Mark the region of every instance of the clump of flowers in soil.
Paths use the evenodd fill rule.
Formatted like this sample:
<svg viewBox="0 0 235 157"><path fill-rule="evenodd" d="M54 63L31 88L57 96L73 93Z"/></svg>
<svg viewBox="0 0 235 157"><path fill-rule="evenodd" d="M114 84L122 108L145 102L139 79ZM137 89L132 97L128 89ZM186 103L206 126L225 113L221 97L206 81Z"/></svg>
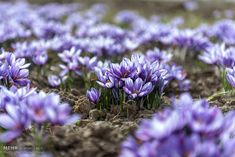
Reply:
<svg viewBox="0 0 235 157"><path fill-rule="evenodd" d="M63 63L61 64L59 64L59 66L61 70L58 76L56 75L49 75L48 77L48 81L51 87L56 87L62 84L62 83L66 84L66 83L70 85L74 83L74 78L80 78L80 81L82 81L86 84L91 82L85 82L91 79L91 73L97 65L98 64L97 57L82 56L82 51L81 49L77 49L74 47L73 46L70 50L66 50L61 53L58 54L59 57Z"/></svg>
<svg viewBox="0 0 235 157"><path fill-rule="evenodd" d="M197 156L216 157L214 156L226 157L235 155L235 141L234 134L235 130L234 126L235 118L235 112L232 111L224 115L220 109L216 107L209 107L208 102L202 99L194 101L189 94L182 94L178 100L173 100L173 107L169 108L157 113L150 119L143 120L139 127L135 132L134 135L131 135L123 142L120 157L152 157L175 156L180 157L193 156Z"/></svg>
<svg viewBox="0 0 235 157"><path fill-rule="evenodd" d="M201 33L199 33L195 30L185 29L187 30L178 30L176 29L172 34L169 41L171 42L170 44L179 48L176 54L177 55L179 55L184 61L186 57L194 58L192 57L198 56L199 52L203 51L211 45L211 43L207 37L203 36L203 34Z"/></svg>
<svg viewBox="0 0 235 157"><path fill-rule="evenodd" d="M93 89L87 92L87 96L92 103L97 104L98 107L103 108L109 108L110 104L122 105L130 100L135 101L140 108L144 107L147 108L156 108L161 102L161 97L163 94L164 89L171 80L175 79L179 81L179 84L187 84L187 88L186 86L184 86L187 91L188 87L188 82L185 79L186 75L182 68L174 65L166 64L169 60L170 56L163 52L160 53L158 49L154 49L153 51L148 51L146 56L142 54L132 54L131 59L125 58L119 63L105 63L102 65L98 65L95 69L96 75L98 79L97 82L99 86L98 89Z"/></svg>
<svg viewBox="0 0 235 157"><path fill-rule="evenodd" d="M45 40L35 40L37 41L23 42L18 42L14 44L12 44L12 46L14 50L14 54L15 54L17 58L23 57L29 59L36 65L44 65L47 63L48 59L48 50L50 47L51 43Z"/></svg>
<svg viewBox="0 0 235 157"><path fill-rule="evenodd" d="M52 93L47 94L41 91L38 94L35 90L28 87L17 88L14 86L9 89L1 85L0 90L0 107L1 111L0 118L0 127L6 131L0 134L0 142L8 142L18 137L25 131L29 129L36 133L33 135L36 144L40 143L41 140L43 140L43 131L47 126L52 125L64 125L74 123L79 120L79 116L76 114L71 115L71 107L66 103L62 103L58 94Z"/></svg>
<svg viewBox="0 0 235 157"><path fill-rule="evenodd" d="M30 64L25 64L25 59L23 58L16 58L16 57L13 53L7 52L2 49L0 53L0 85L8 86L9 87L13 85L21 87L22 86L27 86L30 82L29 78L28 80L29 73L28 66L29 68Z"/></svg>
<svg viewBox="0 0 235 157"><path fill-rule="evenodd" d="M207 49L203 54L199 56L199 59L208 64L215 65L217 68L220 74L221 80L223 85L224 91L228 91L232 90L231 85L233 86L233 82L232 78L234 77L233 74L233 68L235 65L235 49L232 47L226 47L225 44L216 44Z"/></svg>

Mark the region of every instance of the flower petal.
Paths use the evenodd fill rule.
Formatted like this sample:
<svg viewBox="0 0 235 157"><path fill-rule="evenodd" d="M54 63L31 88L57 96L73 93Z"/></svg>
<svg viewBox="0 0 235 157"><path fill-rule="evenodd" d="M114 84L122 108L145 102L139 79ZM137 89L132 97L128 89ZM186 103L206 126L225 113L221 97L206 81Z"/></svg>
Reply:
<svg viewBox="0 0 235 157"><path fill-rule="evenodd" d="M19 131L7 131L7 132L0 134L0 141L5 143L8 142L12 141L14 139L19 136L20 136L21 132Z"/></svg>
<svg viewBox="0 0 235 157"><path fill-rule="evenodd" d="M14 129L16 125L16 123L9 115L5 114L1 114L0 117L0 126L6 129Z"/></svg>

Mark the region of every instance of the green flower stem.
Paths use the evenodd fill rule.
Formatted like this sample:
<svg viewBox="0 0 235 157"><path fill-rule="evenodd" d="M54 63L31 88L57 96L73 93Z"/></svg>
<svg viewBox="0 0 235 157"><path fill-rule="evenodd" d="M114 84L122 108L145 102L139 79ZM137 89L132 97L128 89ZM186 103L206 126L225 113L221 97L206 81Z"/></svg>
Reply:
<svg viewBox="0 0 235 157"><path fill-rule="evenodd" d="M219 68L220 76L222 82L223 88L224 91L228 91L232 90L232 89L226 78L226 70L223 68Z"/></svg>
<svg viewBox="0 0 235 157"><path fill-rule="evenodd" d="M43 131L44 127L42 126L37 126L35 125L33 132L34 133L33 138L34 136L34 151L37 156L40 152L40 150L42 146Z"/></svg>
<svg viewBox="0 0 235 157"><path fill-rule="evenodd" d="M125 93L121 90L119 90L120 100L121 111L122 109L123 111L124 98L124 94L122 93Z"/></svg>
<svg viewBox="0 0 235 157"><path fill-rule="evenodd" d="M106 105L106 109L108 109L111 103L112 91L108 89L106 89L107 91L107 95L106 100L107 98L106 102L107 101Z"/></svg>
<svg viewBox="0 0 235 157"><path fill-rule="evenodd" d="M154 101L154 105L155 109L160 107L161 103L162 103L161 98L161 93L160 95L157 91L155 94Z"/></svg>
<svg viewBox="0 0 235 157"><path fill-rule="evenodd" d="M102 109L102 103L100 103L99 108L101 111Z"/></svg>
<svg viewBox="0 0 235 157"><path fill-rule="evenodd" d="M207 101L210 101L217 97L228 94L234 94L235 91L233 90L229 90L231 91L221 91L214 94L207 98Z"/></svg>
<svg viewBox="0 0 235 157"><path fill-rule="evenodd" d="M126 101L126 94L123 90L123 103L122 101L123 105Z"/></svg>

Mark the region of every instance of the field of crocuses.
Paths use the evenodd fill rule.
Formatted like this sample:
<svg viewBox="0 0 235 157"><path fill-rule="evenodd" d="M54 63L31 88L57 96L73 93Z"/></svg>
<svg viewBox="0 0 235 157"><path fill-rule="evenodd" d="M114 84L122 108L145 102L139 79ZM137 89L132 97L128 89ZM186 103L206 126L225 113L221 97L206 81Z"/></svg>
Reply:
<svg viewBox="0 0 235 157"><path fill-rule="evenodd" d="M0 157L129 157L235 157L235 25L235 2L226 3L221 1L216 3L193 0L182 2L147 2L137 1L127 1L125 5L118 1L110 1L106 3L91 2L51 3L34 3L25 1L9 2L0 2Z"/></svg>

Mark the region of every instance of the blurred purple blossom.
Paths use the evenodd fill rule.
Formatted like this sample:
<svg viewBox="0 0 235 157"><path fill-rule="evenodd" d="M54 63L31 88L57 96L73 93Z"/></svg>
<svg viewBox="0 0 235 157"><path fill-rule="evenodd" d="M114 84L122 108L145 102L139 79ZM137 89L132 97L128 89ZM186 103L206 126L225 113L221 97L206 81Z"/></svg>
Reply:
<svg viewBox="0 0 235 157"><path fill-rule="evenodd" d="M212 46L205 50L203 54L199 56L199 59L208 64L212 64L217 65L224 67L233 67L235 64L235 58L234 60L235 54L235 49L233 47L225 48L225 45L224 44L220 45L216 45Z"/></svg>
<svg viewBox="0 0 235 157"><path fill-rule="evenodd" d="M61 83L61 79L56 75L49 75L48 78L48 82L50 86L55 87L59 86Z"/></svg>
<svg viewBox="0 0 235 157"><path fill-rule="evenodd" d="M69 71L73 71L78 74L80 74L80 70L79 66L78 59L81 53L81 51L79 48L77 51L75 47L73 47L69 50L66 50L62 53L58 54L58 55L63 62L67 64L65 65L61 64L60 66L62 69L61 74L59 75L63 76L66 75Z"/></svg>
<svg viewBox="0 0 235 157"><path fill-rule="evenodd" d="M189 154L197 156L205 156L209 157L220 156L224 157L230 153L234 154L234 136L231 136L231 132L234 132L233 123L235 119L235 115L233 111L224 116L220 109L215 107L209 107L209 103L204 100L193 101L192 97L188 94L182 94L179 99L173 99L173 109L165 109L153 115L152 119L144 119L132 137L131 135L123 142L120 157L129 156L135 157L154 156L184 156L185 154ZM227 137L225 142L223 137Z"/></svg>
<svg viewBox="0 0 235 157"><path fill-rule="evenodd" d="M204 51L202 55L199 56L199 59L208 64L212 64L216 65L219 64L219 60L222 53L224 53L225 49L225 45L215 45L210 47L205 51Z"/></svg>
<svg viewBox="0 0 235 157"><path fill-rule="evenodd" d="M93 57L91 58L87 56L83 57L79 57L78 60L79 64L80 64L88 70L94 70L94 68L97 64L97 57Z"/></svg>
<svg viewBox="0 0 235 157"><path fill-rule="evenodd" d="M148 50L146 54L146 55L149 61L150 60L152 62L157 61L161 62L166 63L170 61L172 57L172 54L168 54L164 51L159 50L158 48L154 48L153 50Z"/></svg>
<svg viewBox="0 0 235 157"><path fill-rule="evenodd" d="M223 20L216 22L213 26L212 28L214 36L218 39L225 43L227 45L234 45L235 43L235 22L231 20Z"/></svg>
<svg viewBox="0 0 235 157"><path fill-rule="evenodd" d="M194 30L187 29L185 30L180 31L178 30L174 32L172 36L172 44L177 46L181 48L186 48L190 50L196 51L200 51L204 50L210 46L211 44L211 43L208 38L203 36L202 34L198 33Z"/></svg>
<svg viewBox="0 0 235 157"><path fill-rule="evenodd" d="M115 17L115 21L118 23L127 23L127 24L131 23L140 18L140 16L135 12L127 10L123 10L123 11L118 12Z"/></svg>
<svg viewBox="0 0 235 157"><path fill-rule="evenodd" d="M17 43L13 44L13 49L14 47L16 57L23 57L31 59L34 64L39 65L43 65L47 62L48 58L47 49L48 51L50 43L43 40L37 40L39 41L25 42L21 43Z"/></svg>
<svg viewBox="0 0 235 157"><path fill-rule="evenodd" d="M189 0L185 2L184 3L184 8L189 11L194 11L198 9L199 7L198 1L196 0Z"/></svg>
<svg viewBox="0 0 235 157"><path fill-rule="evenodd" d="M1 86L0 91L0 96L1 94L0 101L1 107L2 113L1 111L0 117L2 117L0 121L0 126L7 131L1 134L0 135L0 140L3 142L8 142L21 135L22 132L29 128L29 126L34 124L40 127L44 123L49 123L53 125L62 125L75 123L79 119L79 115L75 114L71 114L71 107L65 103L61 103L59 95L53 93L47 94L41 91L42 92L37 93L34 89L30 89L27 87L20 88L12 87L9 90L5 87Z"/></svg>

